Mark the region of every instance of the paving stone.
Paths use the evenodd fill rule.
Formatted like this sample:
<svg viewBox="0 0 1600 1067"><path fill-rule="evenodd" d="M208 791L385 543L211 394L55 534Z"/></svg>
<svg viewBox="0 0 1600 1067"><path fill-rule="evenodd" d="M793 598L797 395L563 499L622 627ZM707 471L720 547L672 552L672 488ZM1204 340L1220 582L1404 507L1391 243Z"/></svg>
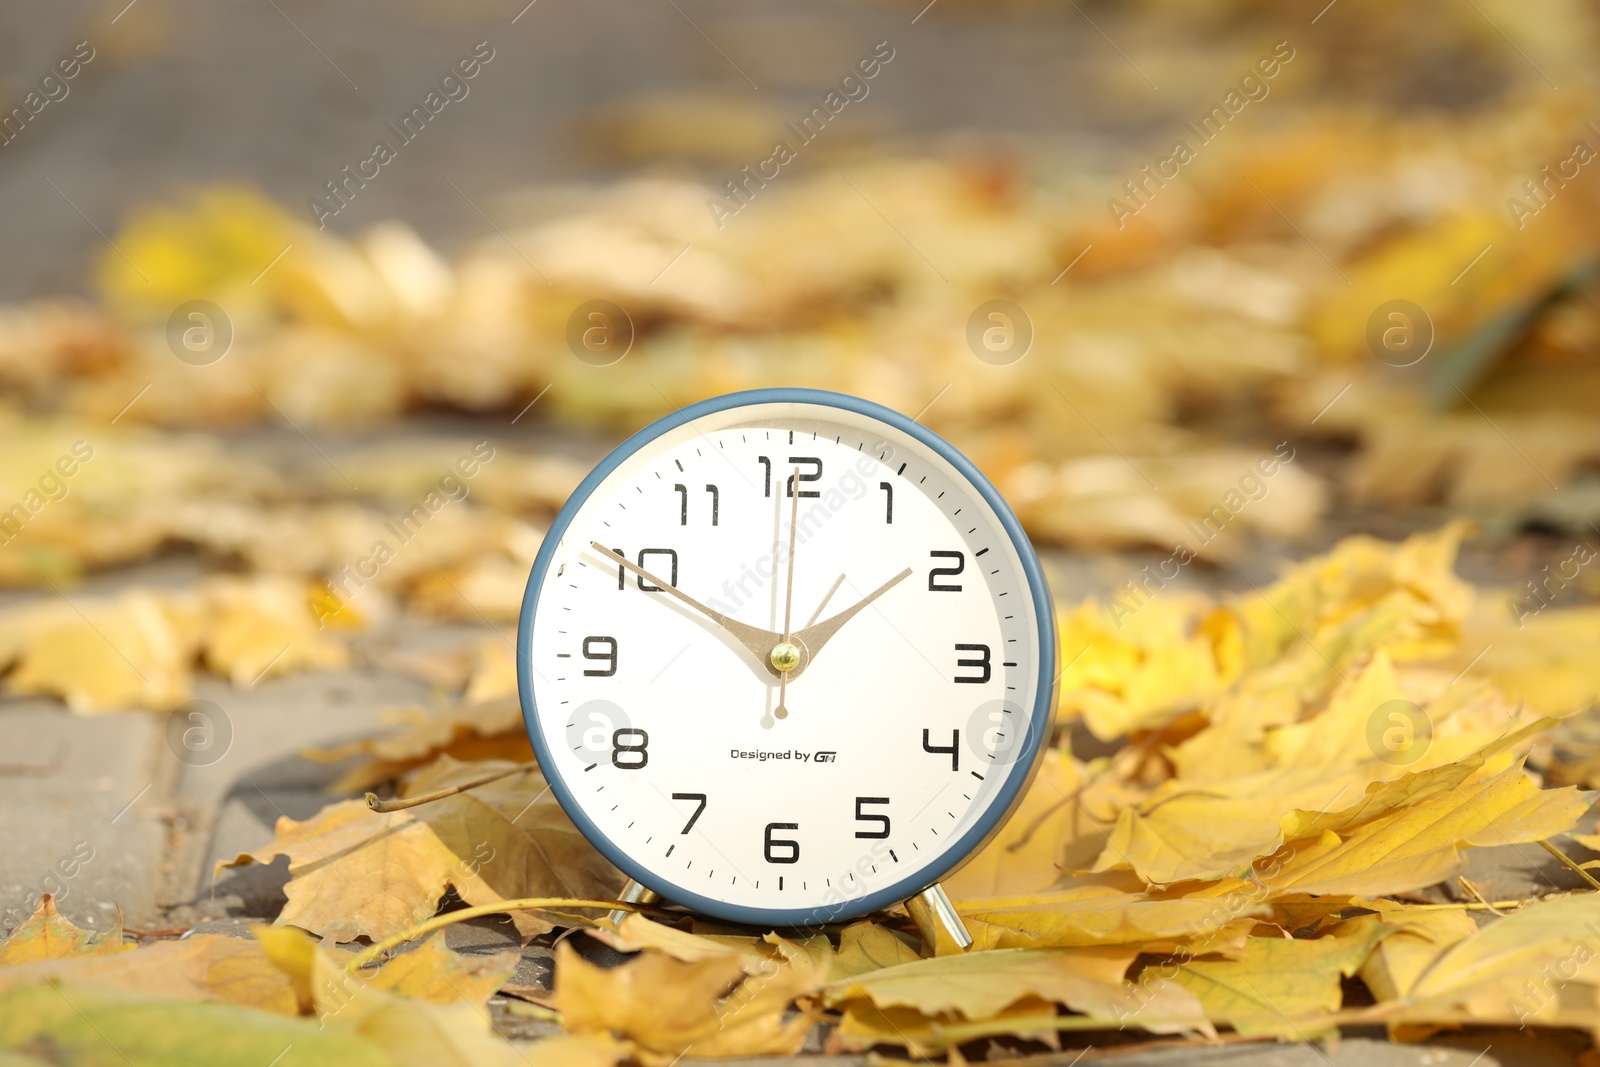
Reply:
<svg viewBox="0 0 1600 1067"><path fill-rule="evenodd" d="M9 929L30 915L41 893L53 892L62 913L84 926L105 929L116 921L119 906L127 925L136 925L155 916L157 903L153 873L160 870L168 836L162 806L171 772L160 757L165 753L160 718L140 713L93 717L75 716L55 702L36 700L0 701L0 870L0 924Z"/></svg>
<svg viewBox="0 0 1600 1067"><path fill-rule="evenodd" d="M427 704L428 691L424 683L393 673L353 670L310 673L267 679L252 687L233 687L210 678L197 681L196 694L213 704L231 732L231 748L214 762L182 764L174 797L193 818L193 830L173 857L168 904L202 903L212 895L214 865L270 842L279 817L305 819L336 798L328 790L344 766L313 762L299 755L306 748L323 747L385 730L387 710ZM287 877L286 860L228 873L217 880L216 893L238 897L242 913L271 919L285 902L280 888Z"/></svg>

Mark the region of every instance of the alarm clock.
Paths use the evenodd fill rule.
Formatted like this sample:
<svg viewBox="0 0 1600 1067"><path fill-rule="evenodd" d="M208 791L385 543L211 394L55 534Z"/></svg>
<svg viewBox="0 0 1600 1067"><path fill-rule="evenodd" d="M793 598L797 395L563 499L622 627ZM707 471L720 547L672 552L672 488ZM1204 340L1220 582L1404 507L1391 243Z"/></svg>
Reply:
<svg viewBox="0 0 1600 1067"><path fill-rule="evenodd" d="M963 949L972 943L937 882L985 844L1020 802L1052 735L1056 652L1054 613L1039 562L1017 519L989 481L955 447L914 420L861 398L785 387L734 393L686 407L627 438L582 481L555 519L536 558L522 605L517 648L520 697L527 729L548 785L578 830L630 879L623 900L671 902L711 918L773 929L817 927L905 903L927 937L941 927Z"/></svg>

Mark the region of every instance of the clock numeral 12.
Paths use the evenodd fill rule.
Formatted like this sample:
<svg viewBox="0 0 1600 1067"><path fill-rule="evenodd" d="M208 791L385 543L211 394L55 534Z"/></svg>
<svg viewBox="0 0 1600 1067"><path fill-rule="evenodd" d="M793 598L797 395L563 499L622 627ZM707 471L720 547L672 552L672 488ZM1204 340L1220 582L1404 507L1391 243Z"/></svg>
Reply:
<svg viewBox="0 0 1600 1067"><path fill-rule="evenodd" d="M817 457L791 456L788 461L791 467L797 468L803 465L814 468L808 473L797 473L799 482L816 482L821 480L823 471L823 461ZM764 466L764 497L770 497L772 488L772 460L765 456L758 456L758 461ZM793 498L796 494L796 473L791 473L786 479L786 495ZM821 496L820 490L802 490L797 493L800 498L817 498Z"/></svg>

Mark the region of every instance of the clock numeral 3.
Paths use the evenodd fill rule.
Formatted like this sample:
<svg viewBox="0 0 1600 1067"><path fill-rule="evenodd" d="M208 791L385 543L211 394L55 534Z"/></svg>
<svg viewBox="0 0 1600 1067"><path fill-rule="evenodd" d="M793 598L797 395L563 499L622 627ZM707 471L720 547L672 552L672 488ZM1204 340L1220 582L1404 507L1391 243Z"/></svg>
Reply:
<svg viewBox="0 0 1600 1067"><path fill-rule="evenodd" d="M922 747L925 752L939 754L947 754L951 757L952 771L959 771L959 730L952 730L952 740L949 747L932 745L929 730L923 729Z"/></svg>
<svg viewBox="0 0 1600 1067"><path fill-rule="evenodd" d="M957 675L952 680L957 683L978 684L987 683L992 678L991 650L989 646L982 644L956 644L954 647L957 652L981 652L981 659L957 658L957 667L976 667L982 673L976 677Z"/></svg>
<svg viewBox="0 0 1600 1067"><path fill-rule="evenodd" d="M608 667L600 669L585 669L583 675L591 677L608 677L616 675L618 663L618 640L613 636L591 636L584 639L582 650L584 658L595 661L607 661ZM595 647L602 648L596 652Z"/></svg>
<svg viewBox="0 0 1600 1067"><path fill-rule="evenodd" d="M869 813L863 810L865 805L885 805L891 803L888 797L856 797L855 801L856 807L856 821L880 825L881 829L870 831L857 831L854 836L859 839L885 839L890 836L891 828L890 817L886 814Z"/></svg>
<svg viewBox="0 0 1600 1067"><path fill-rule="evenodd" d="M798 830L798 824L790 823L770 823L765 826L764 847L764 858L768 863L781 864L793 864L799 862L800 850L799 843L793 839L775 838L772 833L776 830ZM780 855L778 850L782 850Z"/></svg>
<svg viewBox="0 0 1600 1067"><path fill-rule="evenodd" d="M697 805L681 832L682 835L687 835L703 813L707 805L707 795L702 793L671 793L672 800L690 800L697 801Z"/></svg>
<svg viewBox="0 0 1600 1067"><path fill-rule="evenodd" d="M930 552L930 558L950 558L956 561L954 567L935 567L930 570L928 580L928 591L946 591L961 592L963 587L960 583L947 584L935 580L942 577L953 577L964 572L965 554L959 551L935 550Z"/></svg>
<svg viewBox="0 0 1600 1067"><path fill-rule="evenodd" d="M612 733L612 764L619 768L633 770L641 769L648 764L648 754L647 749L649 737L647 731L635 728L619 728Z"/></svg>

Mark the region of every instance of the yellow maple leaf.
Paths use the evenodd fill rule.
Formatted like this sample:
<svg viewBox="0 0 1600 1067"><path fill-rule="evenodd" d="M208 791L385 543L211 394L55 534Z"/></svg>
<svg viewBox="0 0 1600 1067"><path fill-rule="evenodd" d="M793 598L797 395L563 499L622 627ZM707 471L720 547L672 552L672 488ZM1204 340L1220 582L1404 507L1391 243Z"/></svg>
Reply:
<svg viewBox="0 0 1600 1067"><path fill-rule="evenodd" d="M1527 1023L1587 1030L1592 1036L1600 1035L1600 983L1590 965L1600 950L1600 895L1587 893L1543 901L1519 910L1454 943L1423 970L1402 998L1383 1005L1378 1013L1396 1032L1413 1034L1460 1023L1523 1025Z"/></svg>
<svg viewBox="0 0 1600 1067"><path fill-rule="evenodd" d="M1277 871L1267 880L1277 892L1287 892L1376 896L1420 889L1454 875L1460 868L1462 847L1536 842L1568 831L1588 809L1592 797L1571 787L1540 791L1518 762L1489 778L1424 796L1419 802L1392 809L1354 828L1346 837L1331 831L1284 846L1287 855L1273 858Z"/></svg>
<svg viewBox="0 0 1600 1067"><path fill-rule="evenodd" d="M345 942L365 935L376 940L396 934L433 914L446 888L453 887L469 904L480 905L511 899L544 896L612 897L623 879L584 839L547 791L537 770L528 769L493 783L412 809L378 815L358 800L335 803L304 822L280 818L272 843L218 867L270 861L279 854L289 856L291 880L284 889L289 902L276 920ZM463 764L444 758L411 786L415 793L426 793L476 780L505 765ZM525 932L548 930L548 922L520 910L512 917Z"/></svg>
<svg viewBox="0 0 1600 1067"><path fill-rule="evenodd" d="M957 906L979 946L986 948L1082 948L1128 946L1151 952L1173 951L1210 952L1233 950L1254 925L1254 918L1270 912L1258 887L1237 878L1207 883L1203 895L1164 897L1141 892L1120 891L1108 885L1090 885L1017 897L957 901Z"/></svg>
<svg viewBox="0 0 1600 1067"><path fill-rule="evenodd" d="M139 992L177 999L214 1000L289 1015L295 1014L299 1004L290 981L276 969L256 942L217 934L198 934L179 941L164 941L138 948L118 945L114 953L51 958L0 970L0 992L40 982L60 982L87 989Z"/></svg>
<svg viewBox="0 0 1600 1067"><path fill-rule="evenodd" d="M792 954L780 962L768 960L754 971L747 969L748 960L735 955L708 955L689 961L649 949L620 966L605 970L588 963L565 942L557 945L554 1002L566 1027L575 1034L606 1035L617 1033L638 1045L644 1062L664 1065L683 1055L716 1056L791 1054L797 1052L816 1016L809 1010L787 1019L792 1002L819 987L827 972L802 954Z"/></svg>
<svg viewBox="0 0 1600 1067"><path fill-rule="evenodd" d="M1377 920L1347 924L1330 935L1304 940L1285 937L1253 937L1247 941L1244 957L1235 960L1189 959L1173 964L1151 964L1154 982L1168 976L1197 996L1211 1020L1229 1025L1242 1034L1274 1033L1285 1039L1309 1040L1327 1033L1329 1026L1315 1018L1336 1011L1342 1004L1341 978L1354 975L1386 932Z"/></svg>
<svg viewBox="0 0 1600 1067"><path fill-rule="evenodd" d="M0 947L0 967L9 967L41 961L116 954L131 950L133 946L123 944L120 920L110 931L98 933L82 930L58 912L52 894L46 893L41 896L32 915L15 929Z"/></svg>

